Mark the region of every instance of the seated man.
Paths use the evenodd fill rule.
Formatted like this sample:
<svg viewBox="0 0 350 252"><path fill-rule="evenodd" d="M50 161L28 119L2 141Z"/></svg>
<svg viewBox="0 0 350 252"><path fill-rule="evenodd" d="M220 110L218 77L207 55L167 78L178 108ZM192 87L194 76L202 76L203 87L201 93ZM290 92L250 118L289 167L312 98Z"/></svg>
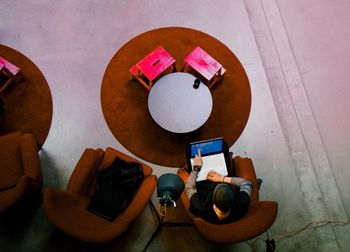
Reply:
<svg viewBox="0 0 350 252"><path fill-rule="evenodd" d="M250 201L250 197L253 185L252 182L242 178L236 177L226 177L212 170L207 174L207 180L198 182L196 184L197 175L203 164L203 160L202 160L200 151L198 148L198 155L195 156L193 164L193 168L187 181L185 187L185 191L186 195L190 201L190 212L197 216L198 216L211 223L215 224L232 222L241 218L245 213ZM240 188L238 194L232 186L236 186Z"/></svg>

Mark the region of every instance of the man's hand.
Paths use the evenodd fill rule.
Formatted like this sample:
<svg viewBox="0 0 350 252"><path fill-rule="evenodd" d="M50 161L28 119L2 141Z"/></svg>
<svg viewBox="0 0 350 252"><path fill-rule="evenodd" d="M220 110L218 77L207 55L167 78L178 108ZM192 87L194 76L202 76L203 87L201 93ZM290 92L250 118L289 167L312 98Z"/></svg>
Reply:
<svg viewBox="0 0 350 252"><path fill-rule="evenodd" d="M202 161L200 149L198 149L198 154L194 157L193 162L193 166L195 171L199 171L201 168L203 164L203 159Z"/></svg>
<svg viewBox="0 0 350 252"><path fill-rule="evenodd" d="M224 176L212 170L208 173L206 178L211 181L216 182L224 182Z"/></svg>

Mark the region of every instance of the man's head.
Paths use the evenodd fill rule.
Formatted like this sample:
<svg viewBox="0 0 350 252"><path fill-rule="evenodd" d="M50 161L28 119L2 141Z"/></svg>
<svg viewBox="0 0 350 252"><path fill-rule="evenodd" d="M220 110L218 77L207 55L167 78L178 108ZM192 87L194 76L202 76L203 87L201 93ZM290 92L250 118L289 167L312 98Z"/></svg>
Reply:
<svg viewBox="0 0 350 252"><path fill-rule="evenodd" d="M227 184L221 183L216 186L214 190L213 197L214 209L219 219L221 220L225 219L228 215L231 207L234 200L234 195L233 188Z"/></svg>

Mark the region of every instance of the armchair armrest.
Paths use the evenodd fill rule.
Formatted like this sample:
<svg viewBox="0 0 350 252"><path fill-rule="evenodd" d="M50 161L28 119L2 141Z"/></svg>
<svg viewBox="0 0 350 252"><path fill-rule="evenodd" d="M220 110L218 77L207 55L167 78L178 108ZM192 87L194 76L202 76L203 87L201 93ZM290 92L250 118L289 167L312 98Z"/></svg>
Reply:
<svg viewBox="0 0 350 252"><path fill-rule="evenodd" d="M184 169L186 168L179 168L177 172L177 175L181 178L184 183L186 183L188 179L189 175L189 173Z"/></svg>
<svg viewBox="0 0 350 252"><path fill-rule="evenodd" d="M142 212L144 208L151 199L153 193L155 189L157 181L157 177L155 175L151 175L149 176L144 178L144 179L138 190L132 199L130 203L126 209L121 214L129 223L136 219Z"/></svg>
<svg viewBox="0 0 350 252"><path fill-rule="evenodd" d="M32 178L25 175L19 178L17 183L15 187L13 187L1 192L0 203L0 212L2 212L10 208L18 202L24 197L22 196L29 196L33 195L39 191L41 190L42 183L37 181Z"/></svg>
<svg viewBox="0 0 350 252"><path fill-rule="evenodd" d="M37 194L35 193L41 192L42 186L42 179L36 180L31 177L25 175L21 177L20 177L17 183L16 188L17 192L21 197L25 195L27 196L31 196Z"/></svg>
<svg viewBox="0 0 350 252"><path fill-rule="evenodd" d="M102 149L93 150L95 149L86 149L82 155L75 168L73 171L67 186L67 191L68 191L82 195L86 195L88 192L91 184L97 172L104 153Z"/></svg>
<svg viewBox="0 0 350 252"><path fill-rule="evenodd" d="M37 142L33 134L23 134L20 138L20 152L22 160L24 174L31 178L35 180L37 180L42 177L41 176L41 167L37 146Z"/></svg>
<svg viewBox="0 0 350 252"><path fill-rule="evenodd" d="M236 176L249 180L253 183L253 188L251 198L251 202L255 202L259 201L259 194L257 180L255 171L254 166L251 159L249 158L243 158L238 156L233 159L235 171Z"/></svg>

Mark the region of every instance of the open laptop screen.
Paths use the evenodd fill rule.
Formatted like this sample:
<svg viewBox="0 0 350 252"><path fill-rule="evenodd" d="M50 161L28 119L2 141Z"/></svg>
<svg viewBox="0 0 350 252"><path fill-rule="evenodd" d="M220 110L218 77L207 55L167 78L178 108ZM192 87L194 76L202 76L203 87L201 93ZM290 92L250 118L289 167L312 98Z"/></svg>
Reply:
<svg viewBox="0 0 350 252"><path fill-rule="evenodd" d="M225 176L233 176L232 170L227 168L231 167L229 151L227 144L222 137L218 138L199 141L190 143L186 149L186 155L188 167L191 172L193 164L193 159L198 153L198 149L202 150L201 151L201 155L203 160L202 172L198 174L198 181L204 180L208 171L211 170L215 170L221 174Z"/></svg>
<svg viewBox="0 0 350 252"><path fill-rule="evenodd" d="M201 152L201 156L206 156L224 152L223 151L223 138L216 138L214 139L207 140L205 141L195 142L190 144L191 152L191 157L193 157L198 154L198 150L199 148Z"/></svg>

